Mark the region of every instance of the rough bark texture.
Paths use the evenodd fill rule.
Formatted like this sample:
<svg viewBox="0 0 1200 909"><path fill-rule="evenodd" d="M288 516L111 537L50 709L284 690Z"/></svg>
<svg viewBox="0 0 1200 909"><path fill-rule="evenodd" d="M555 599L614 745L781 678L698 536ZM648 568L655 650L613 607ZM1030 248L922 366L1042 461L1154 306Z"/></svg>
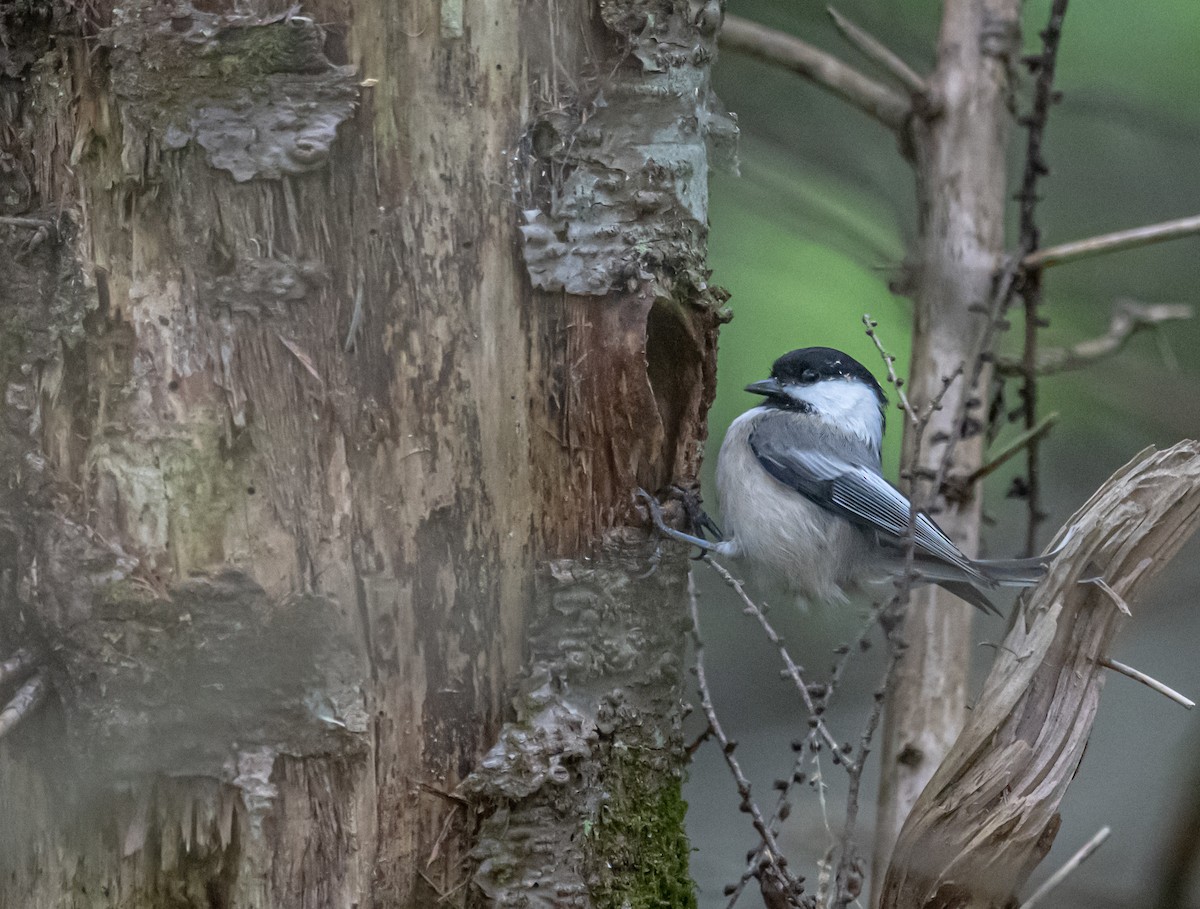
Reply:
<svg viewBox="0 0 1200 909"><path fill-rule="evenodd" d="M644 545L623 543L614 538L591 565L565 561L553 564L531 637L531 670L517 700L517 715L468 782L468 792L486 811L475 853L481 862L476 881L492 905L504 907L602 907L640 909L695 906L695 892L688 873L688 845L681 829L686 806L681 797L681 684L687 625L675 607L679 586L685 584L686 566L677 562L648 572Z"/></svg>
<svg viewBox="0 0 1200 909"><path fill-rule="evenodd" d="M1058 806L1079 766L1089 736L1106 670L1100 665L1125 619L1123 611L1200 525L1200 443L1186 441L1164 452L1144 452L1115 474L1067 524L1059 539L1064 545L1046 580L1021 601L1018 619L998 652L991 674L963 732L914 807L899 837L882 890L881 905L890 909L914 907L998 907L1014 905L1017 891L1049 850L1059 825ZM1122 602L1097 586L1076 582L1094 571L1103 576Z"/></svg>
<svg viewBox="0 0 1200 909"><path fill-rule="evenodd" d="M715 102L708 79L721 12L717 4L603 0L596 16L554 14L530 25L531 39L555 66L545 72L518 161L525 261L535 287L567 293L567 362L590 365L548 392L558 422L547 437L572 460L544 481L550 496L568 510L590 501L607 510L579 514L582 539L593 540L625 511L631 487L696 482L703 420L714 391L715 329L724 295L708 285L703 258L710 154L728 159L737 127ZM655 569L643 541L616 533L588 560L553 564L531 635L531 665L516 702L517 714L467 785L482 811L476 881L491 905L637 909L695 905L682 829L680 710L685 625L678 610L687 564L678 552Z"/></svg>
<svg viewBox="0 0 1200 909"><path fill-rule="evenodd" d="M909 397L918 409L943 392L943 379L963 366L971 377L987 329L995 276L1003 254L1007 140L1010 124L1011 65L1019 49L1019 3L1015 0L946 0L938 47L938 66L930 79L931 93L942 108L937 117L913 122L911 140L918 180L919 234L912 264L914 326ZM889 691L882 749L883 773L873 867L878 883L903 820L954 740L964 720L971 608L936 586L913 590L903 636L909 646ZM936 507L937 521L966 553L978 552L980 499L953 504L934 496L929 479L938 473L948 440L956 440L948 475L969 475L982 460L982 427L980 410L961 407L989 383L985 369L977 387L959 377L944 397L942 409L933 414L918 453L916 435L906 423L903 463L914 478L914 500Z"/></svg>
<svg viewBox="0 0 1200 909"><path fill-rule="evenodd" d="M546 98L530 98L529 32L510 3L311 3L297 16L280 3L134 3L116 5L3 4L3 214L46 217L47 230L0 225L4 378L1 642L40 645L57 692L55 705L0 746L0 903L25 906L420 906L468 897L471 809L453 792L496 738L518 667L540 559L584 551L627 514L630 488L694 476L715 367L716 296L704 284L703 128L692 137L686 225L664 244L639 236L623 270L582 297L532 292L521 257L512 168ZM564 26L584 23L600 45L579 44L580 60L616 56L630 33L594 23L588 5L549 5ZM634 178L674 185L687 169L661 176L650 155ZM654 757L665 799L679 788L668 759ZM670 712L653 755L675 754ZM706 86L707 59L699 55L689 91ZM663 223L680 224L679 210L658 197Z"/></svg>

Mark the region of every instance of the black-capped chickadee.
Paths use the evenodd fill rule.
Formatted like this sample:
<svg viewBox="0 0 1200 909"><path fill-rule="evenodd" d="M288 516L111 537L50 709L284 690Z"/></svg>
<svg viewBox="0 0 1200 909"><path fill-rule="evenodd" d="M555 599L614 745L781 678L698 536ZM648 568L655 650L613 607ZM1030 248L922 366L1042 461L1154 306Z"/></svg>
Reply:
<svg viewBox="0 0 1200 909"><path fill-rule="evenodd" d="M881 449L887 400L876 378L853 357L832 348L814 347L791 351L774 362L770 378L748 385L746 390L766 399L734 420L726 434L718 457L717 480L726 538L714 544L658 525L672 536L727 557L746 559L809 601L845 601L847 591L904 573L911 502L881 476ZM981 591L1003 586L1030 587L1042 578L1052 555L1020 560L974 560L964 555L931 518L918 513L912 525L913 571L919 580L936 583L984 611L997 611Z"/></svg>

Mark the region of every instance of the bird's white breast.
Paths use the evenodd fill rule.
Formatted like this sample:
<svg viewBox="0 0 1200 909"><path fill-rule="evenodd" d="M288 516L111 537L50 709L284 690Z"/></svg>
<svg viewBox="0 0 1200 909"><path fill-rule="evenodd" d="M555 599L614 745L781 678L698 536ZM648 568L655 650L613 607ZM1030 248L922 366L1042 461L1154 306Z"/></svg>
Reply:
<svg viewBox="0 0 1200 909"><path fill-rule="evenodd" d="M759 419L768 414L768 408L757 407L739 416L728 429L719 454L717 469L718 494L721 501L723 528L733 556L749 560L807 599L817 601L845 601L845 586L852 585L865 553L865 538L849 522L818 506L766 473L749 446L749 437ZM796 419L812 419L798 414Z"/></svg>

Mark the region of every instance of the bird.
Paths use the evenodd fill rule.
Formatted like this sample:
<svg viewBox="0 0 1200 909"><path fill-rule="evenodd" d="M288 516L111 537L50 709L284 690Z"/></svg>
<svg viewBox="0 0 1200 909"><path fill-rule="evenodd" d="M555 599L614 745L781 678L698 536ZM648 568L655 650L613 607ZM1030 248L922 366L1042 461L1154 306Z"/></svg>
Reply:
<svg viewBox="0 0 1200 909"><path fill-rule="evenodd" d="M746 562L806 601L845 603L849 594L910 571L917 581L937 584L984 612L999 613L985 592L1004 586L1032 587L1044 576L1053 553L1029 559L979 560L967 557L929 515L914 511L908 498L882 476L881 457L887 398L873 374L850 355L830 347L810 347L790 351L774 361L769 378L747 385L745 390L764 399L731 422L720 448L716 472L718 496L725 532L716 543L663 525L660 510L650 509L660 531L710 552Z"/></svg>

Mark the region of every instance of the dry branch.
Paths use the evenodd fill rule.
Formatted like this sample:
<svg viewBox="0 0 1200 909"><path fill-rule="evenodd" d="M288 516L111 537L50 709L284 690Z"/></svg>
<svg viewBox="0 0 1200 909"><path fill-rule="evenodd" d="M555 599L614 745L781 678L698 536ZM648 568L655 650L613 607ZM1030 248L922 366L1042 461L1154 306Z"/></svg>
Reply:
<svg viewBox="0 0 1200 909"><path fill-rule="evenodd" d="M1158 680L1135 668L1110 657L1100 661L1102 665L1140 683L1188 709L1192 709L1196 706L1194 701Z"/></svg>
<svg viewBox="0 0 1200 909"><path fill-rule="evenodd" d="M1021 905L1020 909L1033 909L1050 893L1065 880L1105 842L1111 833L1110 827L1106 826L1100 830L1047 880Z"/></svg>
<svg viewBox="0 0 1200 909"><path fill-rule="evenodd" d="M1121 251L1200 233L1200 216L1193 216L1141 227L1097 236L1037 250L1025 256L1020 264L1026 269L1046 268L1105 253Z"/></svg>
<svg viewBox="0 0 1200 909"><path fill-rule="evenodd" d="M1146 450L1111 477L1060 533L1061 552L1045 581L1021 600L1019 616L999 652L982 694L967 725L915 805L901 832L884 883L880 905L889 909L936 906L993 907L1007 904L1049 849L1060 822L1056 811L1079 764L1093 722L1106 672L1101 663L1125 618L1111 599L1094 585L1077 583L1082 575L1098 569L1122 599L1131 602L1200 524L1200 443L1186 440L1165 451Z"/></svg>
<svg viewBox="0 0 1200 909"><path fill-rule="evenodd" d="M1115 304L1108 329L1103 335L1066 347L1042 349L1038 354L1036 368L1037 375L1047 375L1069 370L1083 368L1120 351L1131 337L1140 331L1166 322L1190 319L1194 316L1194 309L1186 304L1144 304L1131 300L1120 300ZM1021 375L1026 368L1020 360L1009 358L998 358L997 369L1002 375Z"/></svg>
<svg viewBox="0 0 1200 909"><path fill-rule="evenodd" d="M929 87L925 79L918 74L897 55L876 38L854 23L830 5L827 10L835 26L846 39L867 57L880 65L911 92L916 95L924 96L928 93Z"/></svg>
<svg viewBox="0 0 1200 909"><path fill-rule="evenodd" d="M900 130L913 107L907 97L889 87L866 76L837 58L795 37L730 14L725 18L720 35L720 44L723 49L741 51L766 62L781 66L823 87L893 130Z"/></svg>
<svg viewBox="0 0 1200 909"><path fill-rule="evenodd" d="M38 657L31 651L21 647L8 658L0 663L0 685L18 681L31 674L38 664Z"/></svg>
<svg viewBox="0 0 1200 909"><path fill-rule="evenodd" d="M46 693L46 681L44 675L36 674L20 687L14 695L0 711L0 738L4 737L22 720L31 714L41 702Z"/></svg>

